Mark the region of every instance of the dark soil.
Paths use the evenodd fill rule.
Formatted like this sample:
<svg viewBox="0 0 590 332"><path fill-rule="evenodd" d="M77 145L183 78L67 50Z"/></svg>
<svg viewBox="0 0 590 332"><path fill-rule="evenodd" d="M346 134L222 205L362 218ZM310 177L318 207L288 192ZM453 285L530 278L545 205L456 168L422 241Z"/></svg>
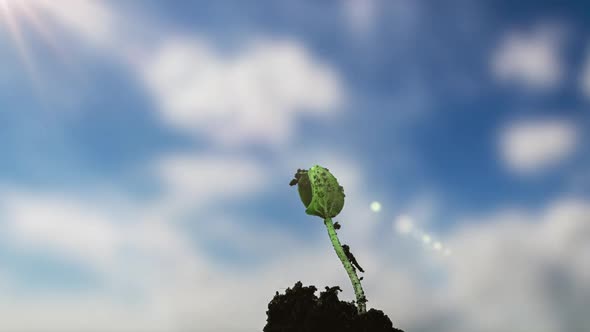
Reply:
<svg viewBox="0 0 590 332"><path fill-rule="evenodd" d="M338 296L339 287L326 287L325 291L321 292L319 298L315 294L317 288L312 285L304 288L299 280L292 289L288 288L284 295L277 293L269 303L267 314L267 323L263 330L265 332L372 332L404 332L393 327L391 320L381 310L371 309L365 313L359 315L354 302L339 301Z"/></svg>

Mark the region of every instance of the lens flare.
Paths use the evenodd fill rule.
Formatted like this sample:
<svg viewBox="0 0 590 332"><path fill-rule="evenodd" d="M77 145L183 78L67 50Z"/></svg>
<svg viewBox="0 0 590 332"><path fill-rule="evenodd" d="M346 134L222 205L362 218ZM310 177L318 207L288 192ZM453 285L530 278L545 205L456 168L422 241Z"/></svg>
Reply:
<svg viewBox="0 0 590 332"><path fill-rule="evenodd" d="M375 201L371 203L370 207L373 212L379 212L381 209L381 204L379 202Z"/></svg>
<svg viewBox="0 0 590 332"><path fill-rule="evenodd" d="M411 218L406 215L402 215L397 218L396 224L395 222L395 227L398 233L405 235L410 233L412 231L413 227L413 222Z"/></svg>

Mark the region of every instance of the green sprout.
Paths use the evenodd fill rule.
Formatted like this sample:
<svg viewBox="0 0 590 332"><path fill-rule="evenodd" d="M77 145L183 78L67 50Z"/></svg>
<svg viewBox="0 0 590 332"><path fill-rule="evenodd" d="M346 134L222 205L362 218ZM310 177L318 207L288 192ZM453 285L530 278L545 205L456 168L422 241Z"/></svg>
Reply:
<svg viewBox="0 0 590 332"><path fill-rule="evenodd" d="M360 281L352 264L347 253L339 241L332 219L338 215L343 208L345 194L342 186L340 186L336 178L331 174L327 168L316 165L307 170L298 169L294 179L290 183L291 186L297 184L300 197L306 209L306 214L317 216L323 218L329 237L338 257L341 261L351 281L356 297L359 313L365 313L367 301Z"/></svg>

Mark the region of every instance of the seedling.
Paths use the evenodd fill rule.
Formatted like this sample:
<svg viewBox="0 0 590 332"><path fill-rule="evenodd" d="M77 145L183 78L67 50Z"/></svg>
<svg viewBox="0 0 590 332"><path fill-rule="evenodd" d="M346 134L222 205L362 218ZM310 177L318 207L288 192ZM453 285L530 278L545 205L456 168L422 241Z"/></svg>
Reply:
<svg viewBox="0 0 590 332"><path fill-rule="evenodd" d="M337 235L332 219L338 215L343 208L345 194L342 186L340 186L336 178L331 174L327 168L316 165L307 170L298 169L290 183L291 186L297 185L301 200L306 208L306 214L317 216L323 219L330 239L334 249L338 257L342 263L351 281L356 297L356 301L359 313L365 313L367 301L360 281L352 264L351 259L361 271L360 267L352 255L349 250L345 250L341 244ZM345 249L349 249L347 245Z"/></svg>

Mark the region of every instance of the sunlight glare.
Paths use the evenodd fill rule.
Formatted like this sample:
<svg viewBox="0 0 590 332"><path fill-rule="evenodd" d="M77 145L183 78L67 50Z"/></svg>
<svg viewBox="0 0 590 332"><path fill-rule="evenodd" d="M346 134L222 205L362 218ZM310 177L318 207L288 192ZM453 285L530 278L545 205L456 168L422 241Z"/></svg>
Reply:
<svg viewBox="0 0 590 332"><path fill-rule="evenodd" d="M370 207L373 212L379 212L381 209L381 204L379 202L375 201L371 203Z"/></svg>

